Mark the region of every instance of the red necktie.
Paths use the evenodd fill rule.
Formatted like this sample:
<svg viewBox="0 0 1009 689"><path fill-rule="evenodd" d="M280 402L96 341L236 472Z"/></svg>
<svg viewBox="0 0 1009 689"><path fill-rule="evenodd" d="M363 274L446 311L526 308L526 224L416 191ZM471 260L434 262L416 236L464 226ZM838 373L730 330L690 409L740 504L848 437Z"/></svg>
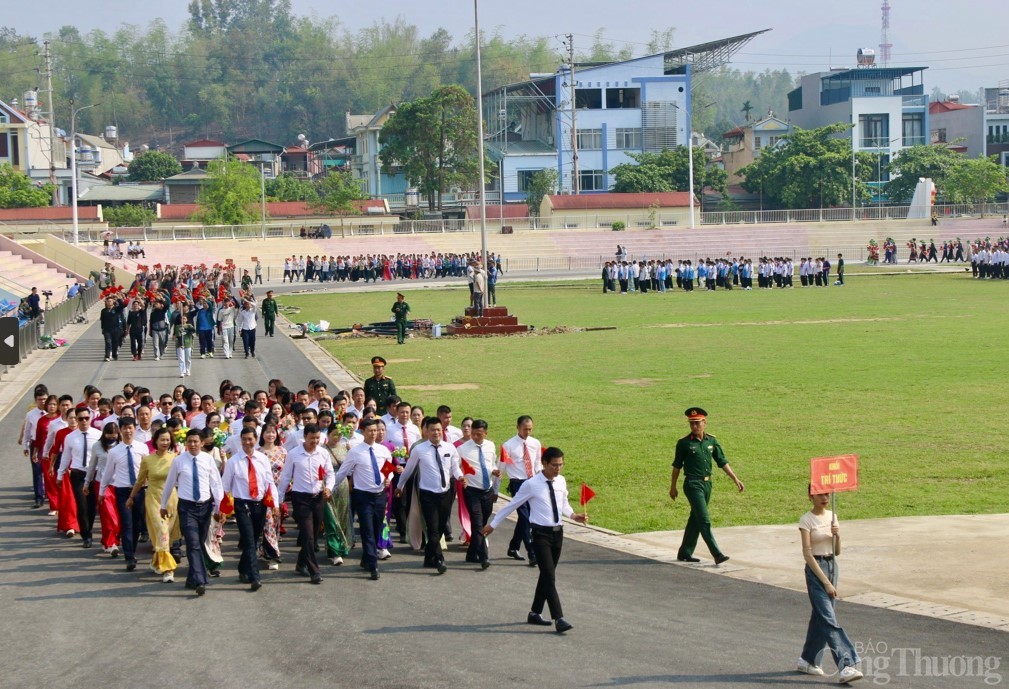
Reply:
<svg viewBox="0 0 1009 689"><path fill-rule="evenodd" d="M532 478L534 474L533 473L533 467L532 460L527 444L523 442L523 458L526 474L527 472L527 478Z"/></svg>
<svg viewBox="0 0 1009 689"><path fill-rule="evenodd" d="M250 497L251 500L258 500L258 481L251 454L247 456L248 466L248 481Z"/></svg>
<svg viewBox="0 0 1009 689"><path fill-rule="evenodd" d="M405 449L409 451L408 434L407 429L404 424L403 428L402 426L403 432L403 444Z"/></svg>
<svg viewBox="0 0 1009 689"><path fill-rule="evenodd" d="M447 428L446 428L444 429L443 430L443 441L447 442Z"/></svg>

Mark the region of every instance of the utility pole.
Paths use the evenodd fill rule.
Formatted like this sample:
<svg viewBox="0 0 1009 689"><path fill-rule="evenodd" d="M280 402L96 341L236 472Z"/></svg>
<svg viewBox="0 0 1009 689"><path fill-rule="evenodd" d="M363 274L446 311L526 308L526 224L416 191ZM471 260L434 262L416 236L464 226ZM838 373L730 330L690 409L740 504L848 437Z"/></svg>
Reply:
<svg viewBox="0 0 1009 689"><path fill-rule="evenodd" d="M52 205L56 206L59 202L58 191L56 184L56 141L52 83L52 57L49 40L44 40L44 47L45 71L43 75L46 79L46 104L48 109L44 114L47 120L50 134L49 138L50 148L49 160L50 164L50 182L53 186L53 196Z"/></svg>
<svg viewBox="0 0 1009 689"><path fill-rule="evenodd" d="M571 135L572 161L572 184L571 186L573 194L578 195L580 190L578 160L578 150L576 116L576 91L573 34L566 34L566 40L565 44L568 50L569 66L569 75L568 79L569 83L570 91L569 95L571 107L571 125L570 129Z"/></svg>

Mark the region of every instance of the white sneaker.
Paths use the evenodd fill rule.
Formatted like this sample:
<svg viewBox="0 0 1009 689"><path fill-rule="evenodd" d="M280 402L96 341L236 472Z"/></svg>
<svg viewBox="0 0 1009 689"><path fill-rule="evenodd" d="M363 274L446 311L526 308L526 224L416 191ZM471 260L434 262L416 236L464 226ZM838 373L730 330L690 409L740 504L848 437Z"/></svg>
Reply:
<svg viewBox="0 0 1009 689"><path fill-rule="evenodd" d="M66 531L65 535L67 539L73 538L76 534L76 532L72 529Z"/></svg>
<svg viewBox="0 0 1009 689"><path fill-rule="evenodd" d="M48 512L48 516L58 516L58 512L54 510L52 510Z"/></svg>
<svg viewBox="0 0 1009 689"><path fill-rule="evenodd" d="M112 557L116 557L120 554L120 550L119 546L113 545L109 550L110 556Z"/></svg>
<svg viewBox="0 0 1009 689"><path fill-rule="evenodd" d="M185 373L186 376L191 376L191 370L187 370Z"/></svg>
<svg viewBox="0 0 1009 689"><path fill-rule="evenodd" d="M334 566L338 566L342 565L344 561L342 557L336 556L338 557L335 557L331 558L331 564Z"/></svg>
<svg viewBox="0 0 1009 689"><path fill-rule="evenodd" d="M377 558L380 560L386 560L391 558L391 554L388 549L383 548L378 551Z"/></svg>
<svg viewBox="0 0 1009 689"><path fill-rule="evenodd" d="M838 677L838 683L845 684L859 680L863 678L863 673L853 666L848 666L839 672Z"/></svg>
<svg viewBox="0 0 1009 689"><path fill-rule="evenodd" d="M184 378L185 376L184 372L183 374L180 374L180 378Z"/></svg>
<svg viewBox="0 0 1009 689"><path fill-rule="evenodd" d="M807 662L801 658L798 661L796 670L801 673L817 676L822 676L826 673L820 667Z"/></svg>
<svg viewBox="0 0 1009 689"><path fill-rule="evenodd" d="M160 572L159 571L153 563L149 565L149 568L151 572L156 574Z"/></svg>
<svg viewBox="0 0 1009 689"><path fill-rule="evenodd" d="M268 570L271 571L278 571L279 569L279 563L277 562L270 562L268 565Z"/></svg>
<svg viewBox="0 0 1009 689"><path fill-rule="evenodd" d="M162 582L165 583L170 583L174 582L174 571L167 571L163 573Z"/></svg>

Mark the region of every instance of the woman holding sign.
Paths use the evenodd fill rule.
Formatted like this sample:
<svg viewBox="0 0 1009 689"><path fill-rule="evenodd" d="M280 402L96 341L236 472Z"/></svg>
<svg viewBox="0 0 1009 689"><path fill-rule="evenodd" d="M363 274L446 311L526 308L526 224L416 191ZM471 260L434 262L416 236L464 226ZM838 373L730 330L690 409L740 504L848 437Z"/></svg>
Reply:
<svg viewBox="0 0 1009 689"><path fill-rule="evenodd" d="M838 574L836 558L840 553L841 547L838 523L832 511L827 509L830 499L830 493L814 494L810 493L809 498L813 508L802 516L799 523L807 589L812 608L805 643L797 665L797 671L808 674L821 676L825 674L819 666L825 646L829 646L839 671L838 680L842 684L861 679L864 675L855 667L860 661L852 643L837 622L835 614Z"/></svg>

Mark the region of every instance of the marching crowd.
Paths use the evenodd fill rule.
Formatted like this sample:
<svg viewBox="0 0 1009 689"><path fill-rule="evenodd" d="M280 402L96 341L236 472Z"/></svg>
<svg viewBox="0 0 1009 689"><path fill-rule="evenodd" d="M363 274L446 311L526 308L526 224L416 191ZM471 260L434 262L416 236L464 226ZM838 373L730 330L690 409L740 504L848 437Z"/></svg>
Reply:
<svg viewBox="0 0 1009 689"><path fill-rule="evenodd" d="M488 423L467 417L455 427L451 408L441 405L432 416L396 396L393 380L384 376L385 359L373 358L374 375L363 386L330 395L326 383L314 379L296 393L274 378L262 389L250 390L224 379L215 391L200 391L181 385L160 394L141 385L126 384L120 393L109 395L88 384L79 397L52 392L42 383L34 389L35 406L26 414L18 442L31 462L35 508L47 504L58 533L92 550L95 537L110 558L124 557L127 572L137 570L143 542L150 542L149 570L170 584L183 556L187 562L186 587L203 596L210 578L221 576L225 557L234 554L240 581L255 591L262 587L261 562L269 572L277 570L295 542L286 538L293 521L298 531L295 572L317 585L322 579L317 553L325 552L325 563L339 567L360 542L360 566L374 581L380 578L378 562L392 557L395 532L399 542L424 551L423 567L446 572L445 544L454 540L451 517L457 506L467 561L485 570L491 565L486 535L514 510L519 516L507 548L507 556L541 568L529 621L567 631L553 582L559 547L560 516L574 516L563 477L558 475L564 454L556 448L545 448L532 436L533 420L527 416L519 417L515 435L498 448L488 437ZM530 506L546 465L554 505L545 525L530 524ZM492 518L498 492L504 480L514 500ZM539 539L535 531L549 526L552 536ZM548 604L553 624L539 616Z"/></svg>
<svg viewBox="0 0 1009 689"><path fill-rule="evenodd" d="M282 282L330 282L361 281L366 282L388 281L400 279L429 279L466 276L469 268L481 258L479 252L463 253L435 253L428 254L398 254L394 256L384 254L348 256L292 256L285 259ZM488 276L495 281L502 269L500 256L490 253L488 257Z"/></svg>
<svg viewBox="0 0 1009 689"><path fill-rule="evenodd" d="M710 290L739 288L752 291L755 275L758 289L792 288L796 268L793 259L785 257L760 257L755 266L752 259L740 257L729 259L701 259L695 263L690 260L675 261L671 259L630 261L618 260L607 262L602 270L603 293L616 292L623 294L631 292L664 292L676 289L690 293L695 288ZM829 286L832 265L827 257L804 257L799 260L799 280L802 287ZM835 286L844 286L844 260L842 254L837 254Z"/></svg>

